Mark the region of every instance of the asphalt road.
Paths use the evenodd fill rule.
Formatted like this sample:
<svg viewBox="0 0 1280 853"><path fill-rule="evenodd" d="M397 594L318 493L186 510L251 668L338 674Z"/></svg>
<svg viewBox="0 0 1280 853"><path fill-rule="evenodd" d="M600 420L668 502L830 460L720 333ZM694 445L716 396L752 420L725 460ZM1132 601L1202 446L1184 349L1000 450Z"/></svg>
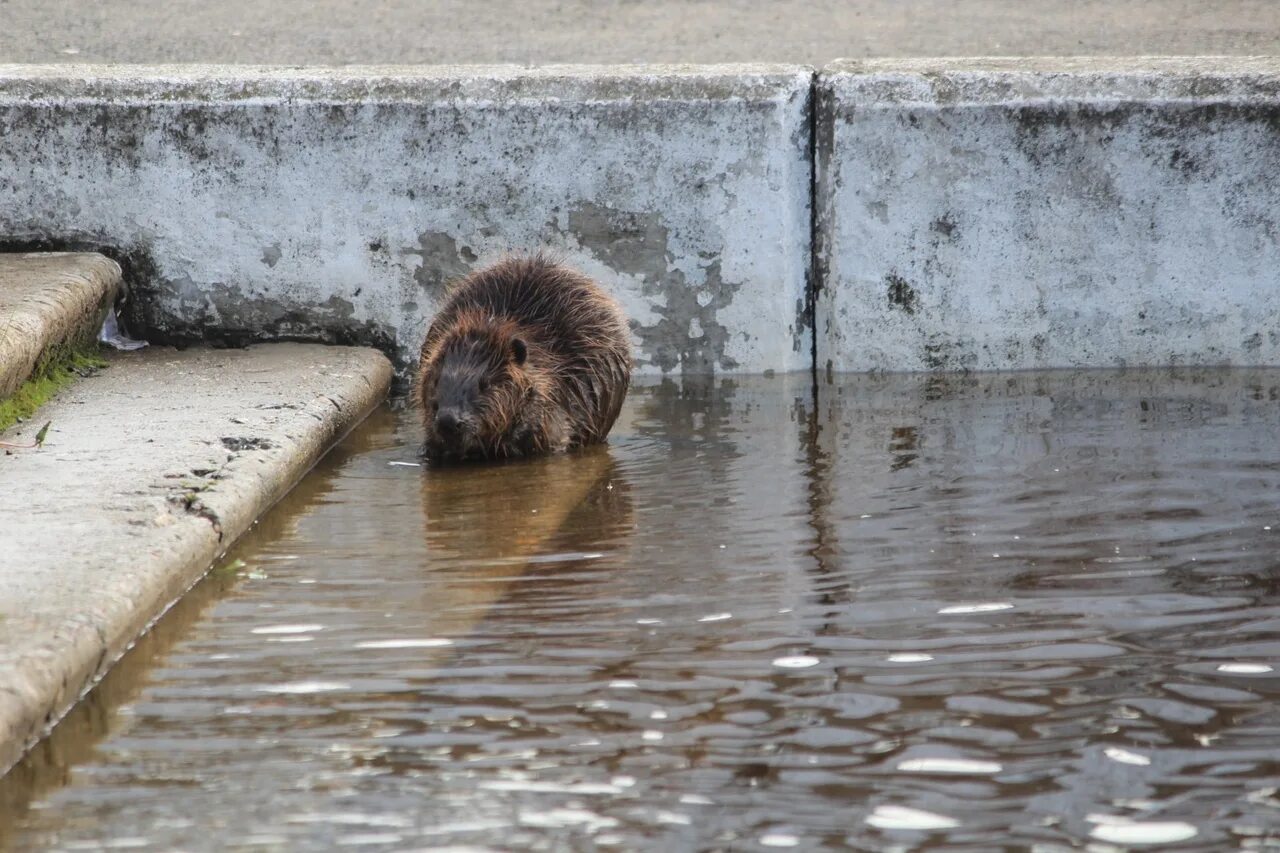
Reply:
<svg viewBox="0 0 1280 853"><path fill-rule="evenodd" d="M838 57L1014 55L1280 54L1280 2L1273 0L979 0L623 0L382 0L152 0L0 0L0 62L191 62L284 64L481 63L590 63L778 61L820 64Z"/></svg>

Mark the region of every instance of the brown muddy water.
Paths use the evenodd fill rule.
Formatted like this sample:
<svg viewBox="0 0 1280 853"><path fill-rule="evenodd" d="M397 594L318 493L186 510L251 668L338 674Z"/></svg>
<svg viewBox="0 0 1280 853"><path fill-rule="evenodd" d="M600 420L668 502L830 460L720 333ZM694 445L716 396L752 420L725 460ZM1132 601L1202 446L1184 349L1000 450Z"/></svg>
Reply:
<svg viewBox="0 0 1280 853"><path fill-rule="evenodd" d="M0 846L16 850L127 848L173 850L361 848L717 850L856 848L1245 849L1276 845L1280 828L1280 371L1159 372L851 379L823 387L816 407L802 377L657 384L635 390L608 448L532 462L436 471L414 467L412 417L383 410L351 436L141 643L45 744L0 785Z"/></svg>

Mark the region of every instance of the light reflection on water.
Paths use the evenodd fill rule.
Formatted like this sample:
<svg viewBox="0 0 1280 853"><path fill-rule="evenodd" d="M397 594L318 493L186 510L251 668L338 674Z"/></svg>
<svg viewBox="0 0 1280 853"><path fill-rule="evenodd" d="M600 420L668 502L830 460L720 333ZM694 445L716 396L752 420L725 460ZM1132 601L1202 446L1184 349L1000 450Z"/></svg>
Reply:
<svg viewBox="0 0 1280 853"><path fill-rule="evenodd" d="M181 603L47 743L0 784L0 845L20 849L130 845L158 849L471 846L508 848L733 849L1035 845L1255 846L1280 832L1280 555L1280 371L1152 372L848 379L824 388L816 408L802 377L665 384L636 389L608 448L527 463L425 472L414 463L412 418L383 411L350 438L229 557L245 565L215 575Z"/></svg>

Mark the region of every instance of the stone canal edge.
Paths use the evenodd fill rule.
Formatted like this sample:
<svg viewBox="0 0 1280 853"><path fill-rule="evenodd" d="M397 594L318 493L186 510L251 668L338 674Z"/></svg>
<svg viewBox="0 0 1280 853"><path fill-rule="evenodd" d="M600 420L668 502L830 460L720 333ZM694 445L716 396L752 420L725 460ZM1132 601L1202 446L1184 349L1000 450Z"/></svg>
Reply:
<svg viewBox="0 0 1280 853"><path fill-rule="evenodd" d="M39 420L53 422L42 449L0 455L0 518L5 519L0 551L0 774L46 733L164 611L207 572L224 551L296 483L332 445L387 397L393 370L384 355L372 349L283 343L231 350L157 348L114 356L105 370L78 381L41 409ZM17 430L8 430L0 439L13 443Z"/></svg>

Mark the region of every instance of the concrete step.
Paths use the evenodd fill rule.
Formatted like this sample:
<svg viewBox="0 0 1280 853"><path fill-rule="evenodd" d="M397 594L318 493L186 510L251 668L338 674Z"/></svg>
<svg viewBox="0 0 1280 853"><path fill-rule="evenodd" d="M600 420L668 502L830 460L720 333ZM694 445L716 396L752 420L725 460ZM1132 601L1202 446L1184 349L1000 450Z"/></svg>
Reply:
<svg viewBox="0 0 1280 853"><path fill-rule="evenodd" d="M77 348L93 344L105 313L112 303L121 285L121 269L115 262L99 254L87 253L30 253L26 254L0 254L0 401L10 396L48 359Z"/></svg>
<svg viewBox="0 0 1280 853"><path fill-rule="evenodd" d="M106 369L75 382L42 408L39 420L54 423L42 448L0 455L0 775L40 738L164 610L194 583L254 520L292 487L336 440L362 419L387 395L392 373L389 361L374 349L272 343L244 350L156 349L109 355ZM0 442L14 442L18 431L0 432Z"/></svg>

